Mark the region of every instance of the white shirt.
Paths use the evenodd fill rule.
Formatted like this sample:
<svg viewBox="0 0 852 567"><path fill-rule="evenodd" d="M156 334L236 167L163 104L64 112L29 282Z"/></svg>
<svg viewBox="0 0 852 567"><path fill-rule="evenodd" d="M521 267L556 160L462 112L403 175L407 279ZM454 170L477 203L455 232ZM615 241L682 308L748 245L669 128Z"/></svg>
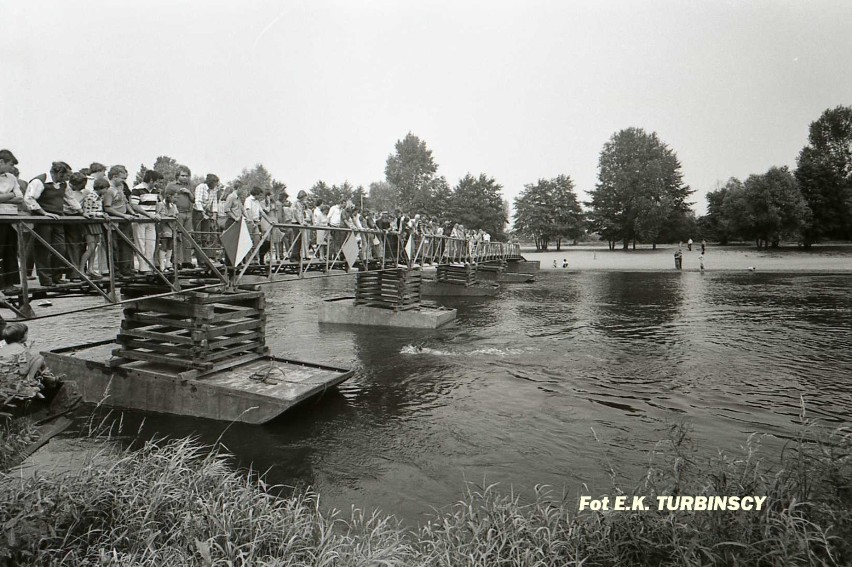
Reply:
<svg viewBox="0 0 852 567"><path fill-rule="evenodd" d="M338 205L333 205L330 209L328 215L328 222L330 226L341 226L341 207Z"/></svg>
<svg viewBox="0 0 852 567"><path fill-rule="evenodd" d="M262 212L262 205L254 196L250 195L244 200L244 208L247 220L251 221L256 223L260 221Z"/></svg>
<svg viewBox="0 0 852 567"><path fill-rule="evenodd" d="M37 177L29 182L24 197L24 204L29 211L43 210L37 201L44 191L45 186L41 179ZM64 209L78 214L82 214L82 207L71 194L66 180L66 189L64 195ZM48 175L46 178L50 178Z"/></svg>
<svg viewBox="0 0 852 567"><path fill-rule="evenodd" d="M17 178L9 172L0 174L0 194L11 193L16 197L22 199L23 197Z"/></svg>

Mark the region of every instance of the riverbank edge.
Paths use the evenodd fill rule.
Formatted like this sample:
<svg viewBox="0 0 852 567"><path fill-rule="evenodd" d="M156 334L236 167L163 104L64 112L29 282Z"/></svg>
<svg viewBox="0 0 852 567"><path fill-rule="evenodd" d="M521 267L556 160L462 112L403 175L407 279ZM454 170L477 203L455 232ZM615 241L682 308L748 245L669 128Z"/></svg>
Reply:
<svg viewBox="0 0 852 567"><path fill-rule="evenodd" d="M143 446L121 450L109 440L97 440L98 451L78 469L56 474L35 474L29 479L7 476L0 483L0 522L7 534L0 541L0 565L159 564L206 565L228 561L236 565L491 565L503 562L515 565L758 564L771 557L769 564L848 564L852 559L852 433L848 428L828 429L805 423L796 442L777 455L764 455L758 435L749 436L738 454L720 455L706 463L695 460L688 429L678 425L650 453L649 466L640 484L626 491L614 485L609 496L644 496L653 503L658 495L727 496L766 496L766 506L759 511L669 511L665 510L578 512L579 496L556 495L546 487L537 487L534 500L524 503L509 487L467 485L459 503L413 530L390 516L353 509L347 514L322 509L319 495L309 490L297 493L267 484L257 472L233 470L230 457L219 448L203 447L191 438L145 442Z"/></svg>
<svg viewBox="0 0 852 567"><path fill-rule="evenodd" d="M764 269L757 270L741 269L707 269L703 270L695 268L676 269L646 268L570 268L560 268L546 267L542 266L539 271L580 273L581 272L611 272L634 273L678 273L682 272L699 273L720 273L727 274L758 273L781 274L812 275L831 275L836 274L841 275L852 274L852 268L846 269Z"/></svg>

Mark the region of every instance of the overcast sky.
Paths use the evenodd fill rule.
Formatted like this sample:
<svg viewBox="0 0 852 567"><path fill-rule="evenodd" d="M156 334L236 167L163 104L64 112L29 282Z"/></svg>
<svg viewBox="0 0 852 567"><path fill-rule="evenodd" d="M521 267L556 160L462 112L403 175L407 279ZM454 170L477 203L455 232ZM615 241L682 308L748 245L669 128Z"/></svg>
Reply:
<svg viewBox="0 0 852 567"><path fill-rule="evenodd" d="M424 140L451 186L467 172L495 177L511 201L527 183L567 173L581 192L595 187L600 149L615 131L633 126L656 132L679 156L699 214L705 210L704 194L731 176L743 178L778 164L792 167L807 138L807 127L827 108L852 103L852 1L838 0L578 2L566 1L328 1L78 1L0 0L0 62L5 73L0 98L0 146L14 150L25 178L47 170L52 160L63 159L77 169L95 161L126 164L132 172L164 153L191 167L194 174L214 172L227 181L259 162L294 192L319 180L367 185L384 178L384 165L396 142L410 131Z"/></svg>

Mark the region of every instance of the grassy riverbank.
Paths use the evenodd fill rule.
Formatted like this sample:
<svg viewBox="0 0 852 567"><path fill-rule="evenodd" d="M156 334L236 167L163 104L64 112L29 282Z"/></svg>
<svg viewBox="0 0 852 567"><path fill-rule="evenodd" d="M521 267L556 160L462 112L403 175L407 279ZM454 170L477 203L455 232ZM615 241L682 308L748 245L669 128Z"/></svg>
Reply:
<svg viewBox="0 0 852 567"><path fill-rule="evenodd" d="M768 497L762 511L669 512L665 511L577 513L578 495L557 498L543 487L532 502L523 502L502 487L469 488L455 508L437 514L433 521L413 531L378 513L327 513L315 493L281 496L281 488L268 485L254 473L232 470L227 455L201 447L190 439L150 442L140 449L120 451L107 442L93 461L73 473L38 475L31 479L5 478L0 484L0 521L5 533L0 543L0 565L133 565L313 565L422 565L439 566L480 565L763 565L850 564L852 557L852 436L847 428L826 431L809 424L781 455L763 455L757 436L748 439L739 455L722 455L708 463L696 460L688 434L679 426L651 452L647 473L635 489L622 492L615 486L609 495L625 494L662 495L760 495Z"/></svg>

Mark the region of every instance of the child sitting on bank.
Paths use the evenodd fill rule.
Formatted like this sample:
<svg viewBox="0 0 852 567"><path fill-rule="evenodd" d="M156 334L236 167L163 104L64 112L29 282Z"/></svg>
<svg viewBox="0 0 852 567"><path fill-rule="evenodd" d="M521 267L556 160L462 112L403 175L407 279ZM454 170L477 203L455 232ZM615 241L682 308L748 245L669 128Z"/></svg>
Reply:
<svg viewBox="0 0 852 567"><path fill-rule="evenodd" d="M172 223L179 213L177 206L172 202L173 194L166 193L164 199L157 204L156 213L163 220L157 224L157 232L158 266L161 271L172 268L172 252L174 240L174 235ZM171 220L164 218L169 216Z"/></svg>
<svg viewBox="0 0 852 567"><path fill-rule="evenodd" d="M43 387L53 385L57 379L47 369L44 359L40 354L33 354L27 344L28 334L28 327L21 323L8 323L2 331L3 347L0 351L0 385L4 391L4 398L18 398L22 399L35 397Z"/></svg>

